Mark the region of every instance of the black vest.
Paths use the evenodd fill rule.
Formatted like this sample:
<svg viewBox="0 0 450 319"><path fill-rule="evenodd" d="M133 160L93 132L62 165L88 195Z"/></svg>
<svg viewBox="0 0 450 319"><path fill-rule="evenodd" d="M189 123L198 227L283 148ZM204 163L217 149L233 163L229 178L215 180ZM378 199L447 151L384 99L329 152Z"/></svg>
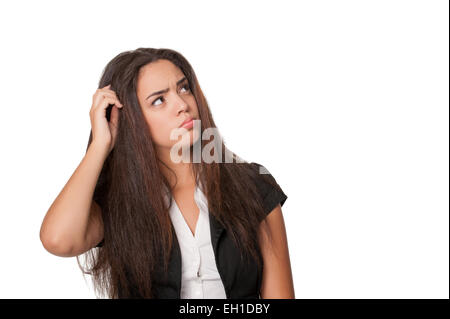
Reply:
<svg viewBox="0 0 450 319"><path fill-rule="evenodd" d="M217 220L212 214L209 214L211 241L216 261L216 265L224 286L227 299L259 299L262 280L262 267L258 267L257 262L248 264L241 260L240 252L229 235L227 231ZM181 256L181 252L173 224L172 226L173 239L172 252L170 258L167 277L162 274L156 274L152 282L155 299L180 299L182 277L181 268L182 263ZM258 179L257 187L263 199L263 206L266 214L270 213L278 204L283 205L287 198L285 193L274 188L270 184ZM271 174L265 171L274 182L275 180ZM262 165L254 163L259 167ZM260 251L258 255L262 257Z"/></svg>
<svg viewBox="0 0 450 319"><path fill-rule="evenodd" d="M239 251L227 231L217 220L213 214L209 214L211 242L214 252L217 268L223 283L225 290L227 299L259 299L262 280L262 268L258 266L256 262L249 265L243 262L241 259ZM180 249L173 225L172 226L172 232L174 235L173 247L170 259L168 273L168 281L161 281L155 280L153 283L155 291L155 298L162 299L179 299L181 288L181 268L182 262ZM278 204L283 205L287 198L286 194L282 191L279 191L263 181L259 181L257 185L259 191L264 199L263 206L266 214L270 213Z"/></svg>

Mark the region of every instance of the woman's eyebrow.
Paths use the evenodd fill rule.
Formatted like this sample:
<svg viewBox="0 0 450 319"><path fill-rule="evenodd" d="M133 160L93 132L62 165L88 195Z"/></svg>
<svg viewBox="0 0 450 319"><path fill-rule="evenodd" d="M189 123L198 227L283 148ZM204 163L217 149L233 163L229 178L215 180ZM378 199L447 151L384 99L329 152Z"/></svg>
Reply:
<svg viewBox="0 0 450 319"><path fill-rule="evenodd" d="M158 91L155 92L149 95L145 100L146 100L152 96L164 93L168 91L169 89L170 88L166 88L166 89ZM178 80L176 84L177 84L177 86L183 82L185 79L186 81L186 77L181 78L183 79Z"/></svg>

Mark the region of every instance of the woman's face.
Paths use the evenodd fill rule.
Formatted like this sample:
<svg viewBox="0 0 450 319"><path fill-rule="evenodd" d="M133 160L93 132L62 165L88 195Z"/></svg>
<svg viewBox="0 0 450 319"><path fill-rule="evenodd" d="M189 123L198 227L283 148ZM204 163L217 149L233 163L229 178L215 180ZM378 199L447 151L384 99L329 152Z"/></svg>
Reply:
<svg viewBox="0 0 450 319"><path fill-rule="evenodd" d="M139 72L137 82L137 97L146 120L150 129L151 136L159 152L167 153L175 143L182 141L182 137L180 136L172 140L170 138L172 131L181 132L180 127L183 122L190 118L199 119L197 104L188 82L181 70L168 60L163 59L149 63L142 67ZM194 132L194 128L189 128L184 134L184 138L190 137L188 140L191 146L198 137ZM159 94L154 92L165 91Z"/></svg>

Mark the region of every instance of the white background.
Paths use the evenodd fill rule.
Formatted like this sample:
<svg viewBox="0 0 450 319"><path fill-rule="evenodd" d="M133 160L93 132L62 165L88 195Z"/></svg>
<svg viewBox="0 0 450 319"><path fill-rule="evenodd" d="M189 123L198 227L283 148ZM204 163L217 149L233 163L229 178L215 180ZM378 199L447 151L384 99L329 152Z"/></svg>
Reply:
<svg viewBox="0 0 450 319"><path fill-rule="evenodd" d="M0 3L1 60L0 65L1 200L0 205L0 298L95 298L89 277L84 281L75 259L54 256L45 250L39 239L40 226L49 207L84 156L90 129L89 109L103 68L118 53L140 47L171 48L183 54L193 66L227 146L244 159L264 164L289 197L282 209L287 229L296 298L449 298L449 30L448 1L117 1L14 1Z"/></svg>

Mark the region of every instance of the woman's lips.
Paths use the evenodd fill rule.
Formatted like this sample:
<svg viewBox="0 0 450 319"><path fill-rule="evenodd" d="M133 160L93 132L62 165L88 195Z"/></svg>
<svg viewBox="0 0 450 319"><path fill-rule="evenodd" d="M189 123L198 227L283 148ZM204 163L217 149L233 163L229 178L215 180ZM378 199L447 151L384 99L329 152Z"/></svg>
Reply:
<svg viewBox="0 0 450 319"><path fill-rule="evenodd" d="M180 127L184 128L189 129L193 127L193 119L191 119L191 120L185 123Z"/></svg>

